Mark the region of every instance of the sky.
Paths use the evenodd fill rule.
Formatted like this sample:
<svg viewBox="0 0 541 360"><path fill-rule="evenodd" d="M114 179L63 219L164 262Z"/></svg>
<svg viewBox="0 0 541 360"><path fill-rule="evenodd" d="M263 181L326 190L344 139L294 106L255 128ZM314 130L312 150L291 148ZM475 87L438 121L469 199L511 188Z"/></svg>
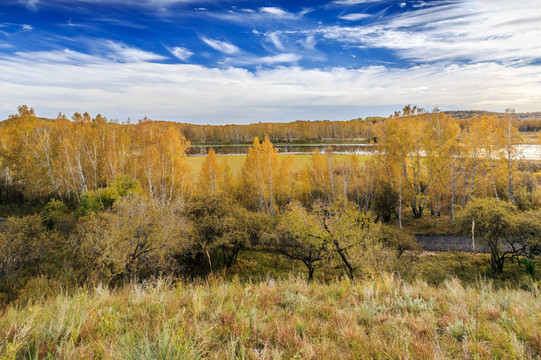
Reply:
<svg viewBox="0 0 541 360"><path fill-rule="evenodd" d="M0 0L0 119L5 119L23 104L33 107L39 116L54 117L60 112L71 116L75 111L101 115L120 121L136 121L146 116L153 119L208 124L267 122L285 122L297 120L342 120L371 116L386 116L411 103L427 109L504 111L508 106L519 112L541 111L541 7L538 0L397 0L258 1L254 0Z"/></svg>

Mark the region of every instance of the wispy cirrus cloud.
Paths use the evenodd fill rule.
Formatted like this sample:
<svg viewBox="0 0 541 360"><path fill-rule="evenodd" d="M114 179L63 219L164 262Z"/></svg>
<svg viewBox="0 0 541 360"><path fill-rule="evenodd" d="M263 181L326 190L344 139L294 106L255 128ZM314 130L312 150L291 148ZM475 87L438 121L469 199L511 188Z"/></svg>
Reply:
<svg viewBox="0 0 541 360"><path fill-rule="evenodd" d="M258 10L262 13L268 14L274 16L283 18L286 17L292 16L292 14L280 8L276 7L262 7Z"/></svg>
<svg viewBox="0 0 541 360"><path fill-rule="evenodd" d="M134 47L131 47L122 43L113 41L107 41L105 44L106 47L111 50L108 54L108 57L115 61L126 62L139 62L152 61L163 60L167 59L163 56L152 52L145 51Z"/></svg>
<svg viewBox="0 0 541 360"><path fill-rule="evenodd" d="M182 61L187 61L194 53L188 49L184 47L166 47L169 52L177 58Z"/></svg>
<svg viewBox="0 0 541 360"><path fill-rule="evenodd" d="M172 5L181 4L192 5L219 3L224 0L128 0L130 1L122 0L3 0L7 3L19 3L34 11L41 7L46 7L59 5L79 3L94 4L110 4L145 7L167 7Z"/></svg>
<svg viewBox="0 0 541 360"><path fill-rule="evenodd" d="M227 66L247 66L258 65L269 66L279 64L295 63L301 59L301 55L289 52L284 52L277 54L263 56L259 56L242 50L236 46L229 42L201 37L202 41L212 48L226 55L226 56L223 60L219 61L219 64ZM279 41L280 32L266 35L279 51L285 51L286 47Z"/></svg>
<svg viewBox="0 0 541 360"><path fill-rule="evenodd" d="M343 6L357 5L361 4L370 3L374 3L381 2L381 0L334 0L336 1L332 1L331 4Z"/></svg>
<svg viewBox="0 0 541 360"><path fill-rule="evenodd" d="M268 65L283 64L294 63L298 61L302 58L300 55L292 53L284 53L280 54L267 56L242 56L234 58L226 58L223 62L223 64L228 65Z"/></svg>
<svg viewBox="0 0 541 360"><path fill-rule="evenodd" d="M277 50L284 51L285 47L281 39L282 35L282 31L273 31L266 34L265 35L267 40L274 45L274 46Z"/></svg>
<svg viewBox="0 0 541 360"><path fill-rule="evenodd" d="M372 16L371 14L357 13L349 13L351 14L347 14L339 16L340 19L350 21L356 21L368 18Z"/></svg>
<svg viewBox="0 0 541 360"><path fill-rule="evenodd" d="M131 47L123 43L109 40L100 40L98 41L93 41L91 46L94 50L96 54L90 54L68 49L47 51L20 52L15 52L15 56L20 59L26 61L35 61L36 63L65 64L70 64L79 66L106 62L123 63L140 63L165 60L167 58L155 53L142 50L135 47Z"/></svg>
<svg viewBox="0 0 541 360"><path fill-rule="evenodd" d="M199 38L206 44L213 49L228 55L232 55L236 54L240 52L240 49L236 46L231 43L224 41L213 39L211 39L203 36Z"/></svg>
<svg viewBox="0 0 541 360"><path fill-rule="evenodd" d="M267 7L260 7L256 9L245 8L234 10L230 10L226 12L220 11L209 11L205 12L205 15L222 20L236 23L260 25L263 23L284 22L297 20L313 10L310 8L306 8L298 12L291 12L279 7L273 7L269 6Z"/></svg>
<svg viewBox="0 0 541 360"><path fill-rule="evenodd" d="M79 65L83 65L87 66L93 64L104 62L107 59L100 57L91 55L67 49L62 50L43 51L21 52L15 52L14 56L8 57L7 55L3 58L10 58L14 60L16 59L22 63L33 61L39 66L38 64L43 64L60 65L64 64Z"/></svg>
<svg viewBox="0 0 541 360"><path fill-rule="evenodd" d="M514 3L501 0L487 1L461 0L427 2L413 11L400 12L394 15L375 20L372 24L360 26L326 26L313 30L314 34L328 40L332 40L350 47L375 48L385 48L393 51L401 58L417 62L449 62L464 61L475 62L498 61L517 61L525 63L541 60L541 8L536 0L526 0Z"/></svg>
<svg viewBox="0 0 541 360"><path fill-rule="evenodd" d="M36 6L39 1L40 0L19 0L18 3L22 4L28 8L30 10L34 11L36 10ZM9 0L8 0L8 4L9 2Z"/></svg>

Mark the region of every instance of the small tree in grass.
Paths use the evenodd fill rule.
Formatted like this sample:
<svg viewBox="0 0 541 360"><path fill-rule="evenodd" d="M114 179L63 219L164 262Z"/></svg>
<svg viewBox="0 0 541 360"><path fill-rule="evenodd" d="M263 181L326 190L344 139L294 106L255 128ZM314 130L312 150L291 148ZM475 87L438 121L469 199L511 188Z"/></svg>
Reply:
<svg viewBox="0 0 541 360"><path fill-rule="evenodd" d="M184 211L191 222L190 236L194 242L194 251L208 256L210 262L210 254L217 254L221 255L224 267L228 268L235 264L240 251L258 242L261 234L266 225L267 219L264 214L250 212L227 197L220 196L193 198Z"/></svg>
<svg viewBox="0 0 541 360"><path fill-rule="evenodd" d="M518 211L513 204L494 198L483 198L485 199L473 198L458 215L457 220L457 224L464 233L471 233L472 223L475 222L475 236L480 239L489 247L491 254L491 268L494 272L499 273L503 271L505 260L511 257L520 255L524 249L517 236L519 233L519 228L517 218L514 214Z"/></svg>
<svg viewBox="0 0 541 360"><path fill-rule="evenodd" d="M335 267L343 269L346 274L352 278L365 269L373 250L377 248L374 243L374 229L375 225L371 216L361 211L352 203L341 197L330 204L322 203L315 204L311 211L304 209L300 204L294 203L289 206L279 223L278 230L278 239L276 243L278 250L291 258L302 261L307 267L310 279L313 277L314 264L322 259Z"/></svg>
<svg viewBox="0 0 541 360"><path fill-rule="evenodd" d="M181 204L163 203L152 198L148 199L128 197L117 200L111 209L79 218L77 225L77 231L69 238L76 269L78 266L82 277L91 280L110 282L122 279L142 278L157 275L161 273L170 273L174 271L173 255L187 251L192 247L186 236L187 222L181 212Z"/></svg>
<svg viewBox="0 0 541 360"><path fill-rule="evenodd" d="M327 241L324 234L318 224L318 220L315 215L309 212L297 202L294 202L289 205L284 213L279 219L276 231L271 239L271 246L284 255L291 259L301 261L306 267L308 271L308 278L311 282L315 269L315 264L321 261L325 258L327 251Z"/></svg>

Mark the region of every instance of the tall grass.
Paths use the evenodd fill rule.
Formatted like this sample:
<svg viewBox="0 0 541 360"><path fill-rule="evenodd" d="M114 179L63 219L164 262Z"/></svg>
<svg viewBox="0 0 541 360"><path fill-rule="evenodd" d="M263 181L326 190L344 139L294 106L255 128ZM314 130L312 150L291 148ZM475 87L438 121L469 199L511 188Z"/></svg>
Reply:
<svg viewBox="0 0 541 360"><path fill-rule="evenodd" d="M97 358L126 359L326 359L414 359L497 358L505 359L534 358L541 356L541 304L537 287L533 285L529 290L495 289L490 282L481 282L473 287L466 287L456 279L448 280L435 287L419 280L409 284L391 275L383 275L376 280L352 281L345 279L326 284L316 282L308 284L305 279L293 276L279 281L240 282L237 278L225 280L220 277L211 277L205 281L172 283L164 280L126 286L115 290L99 287L92 290L80 290L71 296L61 295L45 300L29 300L23 305L12 305L0 316L0 357L7 359L30 358L88 359Z"/></svg>

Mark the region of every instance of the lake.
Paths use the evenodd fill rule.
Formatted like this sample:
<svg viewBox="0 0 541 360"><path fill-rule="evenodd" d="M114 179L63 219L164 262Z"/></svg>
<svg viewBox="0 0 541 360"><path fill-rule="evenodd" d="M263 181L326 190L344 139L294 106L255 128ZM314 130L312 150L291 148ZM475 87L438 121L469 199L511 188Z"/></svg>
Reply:
<svg viewBox="0 0 541 360"><path fill-rule="evenodd" d="M332 148L334 154L341 154L372 155L375 150L377 145L369 144L301 144L281 145L275 145L279 154L311 154L318 150L323 155L328 147ZM251 145L219 145L215 146L201 145L192 145L188 151L188 156L204 156L208 153L209 149L213 148L217 155L246 155ZM521 144L517 146L520 154L520 158L527 160L541 160L541 146L534 144Z"/></svg>

